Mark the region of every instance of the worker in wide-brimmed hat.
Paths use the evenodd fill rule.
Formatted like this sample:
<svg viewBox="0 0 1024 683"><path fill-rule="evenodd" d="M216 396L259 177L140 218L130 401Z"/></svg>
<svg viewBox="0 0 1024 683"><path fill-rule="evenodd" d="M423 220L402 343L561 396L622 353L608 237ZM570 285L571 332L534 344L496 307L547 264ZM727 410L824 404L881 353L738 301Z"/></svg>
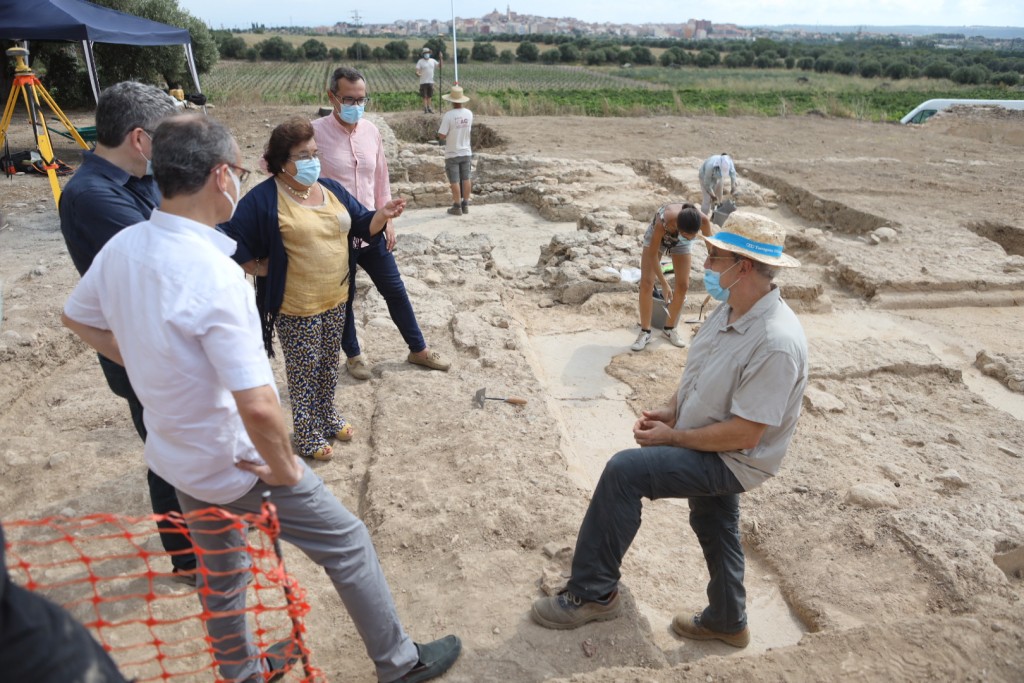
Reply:
<svg viewBox="0 0 1024 683"><path fill-rule="evenodd" d="M714 235L702 235L709 252L704 264L707 292L722 302L703 324L692 342L678 389L663 408L644 411L632 430L639 448L620 451L607 462L581 525L567 588L556 596L537 599L532 608L533 619L547 628L568 629L617 617L624 610L619 588L621 562L641 524L642 499L688 498L690 525L702 547L710 576L707 607L678 614L671 624L676 635L697 640L715 639L737 648L747 647L750 639L745 602L743 549L739 531L739 497L776 474L795 430L808 377L807 344L801 324L772 281L778 268L799 266L799 261L784 253L785 231L775 222L753 213L735 212Z"/></svg>
<svg viewBox="0 0 1024 683"><path fill-rule="evenodd" d="M471 133L473 113L463 105L471 99L465 95L462 87L454 84L449 94L442 95L442 99L451 103L453 108L443 115L438 132L438 137L445 145L445 171L450 184L453 202L447 213L454 215L462 215L468 213L471 190L471 164L472 160Z"/></svg>

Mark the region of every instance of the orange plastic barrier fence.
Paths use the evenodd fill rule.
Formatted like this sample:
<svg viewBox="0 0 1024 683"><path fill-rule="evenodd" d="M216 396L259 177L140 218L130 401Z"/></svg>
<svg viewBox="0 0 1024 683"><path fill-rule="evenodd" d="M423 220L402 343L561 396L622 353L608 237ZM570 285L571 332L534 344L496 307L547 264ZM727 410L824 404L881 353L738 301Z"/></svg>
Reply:
<svg viewBox="0 0 1024 683"><path fill-rule="evenodd" d="M172 581L170 558L160 543L156 522L165 522L163 533L179 533L192 539L186 522L192 518L213 524L214 533L238 528L245 545L226 552L246 552L252 565L239 571L252 575L238 578L241 586L248 582L245 615L260 653L280 640L293 639L301 656L282 681L324 682L324 674L312 664L302 619L310 610L304 590L285 570L280 550L278 521L273 504L266 503L260 515L236 516L214 507L185 515L153 515L132 518L108 514L96 514L75 518L57 516L39 520L3 520L7 536L7 563L12 580L64 607L90 630L119 666L125 677L143 683L154 681L224 683L217 668L213 644L204 627L205 620L219 615L204 610L200 595L214 592L203 580L196 588ZM213 575L205 566L202 548L196 547L199 574Z"/></svg>

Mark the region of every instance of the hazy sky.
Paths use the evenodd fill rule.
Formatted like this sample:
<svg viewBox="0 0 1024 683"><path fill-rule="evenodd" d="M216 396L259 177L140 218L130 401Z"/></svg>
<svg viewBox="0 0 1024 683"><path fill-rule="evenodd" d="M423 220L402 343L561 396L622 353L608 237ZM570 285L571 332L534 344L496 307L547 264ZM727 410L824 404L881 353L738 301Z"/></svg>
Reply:
<svg viewBox="0 0 1024 683"><path fill-rule="evenodd" d="M865 25L998 26L1024 26L1024 0L733 0L721 3L707 3L700 10L695 3L689 7L676 0L647 0L643 2L625 2L619 0L521 0L511 3L511 10L524 14L573 17L593 22L638 23L681 23L690 18L706 19L719 23L735 23L741 26L791 24ZM363 23L384 23L400 19L449 19L452 15L452 0L433 2L413 2L409 0L392 0L388 2L325 2L321 0L178 0L181 7L215 27L245 27L254 22L272 26L299 25L327 25L352 19L353 11L358 10ZM505 11L505 4L498 5L495 0L454 0L454 14L459 17L478 17L495 9Z"/></svg>

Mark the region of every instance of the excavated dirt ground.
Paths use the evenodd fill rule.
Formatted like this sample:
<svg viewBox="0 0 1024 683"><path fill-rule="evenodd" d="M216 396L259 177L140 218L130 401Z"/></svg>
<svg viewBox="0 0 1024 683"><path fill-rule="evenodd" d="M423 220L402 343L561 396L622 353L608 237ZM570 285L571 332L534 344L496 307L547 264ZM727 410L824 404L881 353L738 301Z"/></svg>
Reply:
<svg viewBox="0 0 1024 683"><path fill-rule="evenodd" d="M359 334L375 368L367 384L342 377L336 400L358 435L316 471L370 529L408 630L419 641L456 631L466 651L445 681L597 682L896 680L1021 681L1024 663L1024 396L1021 392L1024 280L1024 143L1020 121L959 116L915 127L815 118L478 118L506 142L481 153L474 207L464 218L447 217L439 151L434 146L389 141L396 192L413 200L399 226L399 263L429 344L455 358L451 373L432 373L404 363L405 350L380 298L360 284ZM676 639L669 630L671 615L701 608L707 570L678 500L646 504L643 527L623 566L625 616L569 632L548 632L531 623L527 610L545 585L557 582L603 461L628 442L636 412L669 396L686 362L686 352L660 339L640 354L628 351L636 330L636 288L607 285L581 304L567 306L534 266L553 234L575 234L577 221L611 208L632 214L631 237L661 201L699 198L695 171L703 157L726 149L737 159L745 206L781 221L791 234L787 247L805 266L779 279L809 334L811 383L799 427L780 475L742 500L752 643L745 651ZM66 254L46 180L22 176L0 182L3 319L0 329L0 515L5 522L57 514L148 513L144 464L125 404L108 392L93 354L58 323L62 304L78 278ZM375 680L361 643L325 577L295 550L286 548L288 567L310 594L309 641L317 662L334 682ZM261 107L210 111L234 129L251 169L273 124L310 108ZM471 399L481 386L496 397L513 393L529 399L522 409L494 401L477 410ZM685 317L694 318L701 299L698 256ZM12 127L12 146L31 144L23 122ZM57 155L77 166L77 151L61 144ZM871 234L885 226L896 236L876 244ZM283 394L283 366L274 363Z"/></svg>

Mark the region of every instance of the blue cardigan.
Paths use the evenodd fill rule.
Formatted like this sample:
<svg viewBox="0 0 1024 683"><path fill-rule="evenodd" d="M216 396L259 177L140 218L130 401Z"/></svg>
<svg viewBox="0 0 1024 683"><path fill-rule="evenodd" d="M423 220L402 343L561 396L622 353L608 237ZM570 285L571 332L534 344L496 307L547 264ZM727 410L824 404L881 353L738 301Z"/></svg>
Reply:
<svg viewBox="0 0 1024 683"><path fill-rule="evenodd" d="M274 177L270 177L256 186L241 199L231 220L218 226L219 230L236 241L238 246L232 258L240 264L256 259L268 259L268 276L256 278L256 301L261 320L263 339L268 356L273 357L272 343L275 323L283 300L287 271L287 257L280 230L278 215L278 192ZM349 273L352 273L353 257L352 239L357 237L366 240L370 239L370 224L376 212L369 210L360 203L340 184L333 180L321 178L318 182L336 196L346 208L351 218L351 228L349 232Z"/></svg>

